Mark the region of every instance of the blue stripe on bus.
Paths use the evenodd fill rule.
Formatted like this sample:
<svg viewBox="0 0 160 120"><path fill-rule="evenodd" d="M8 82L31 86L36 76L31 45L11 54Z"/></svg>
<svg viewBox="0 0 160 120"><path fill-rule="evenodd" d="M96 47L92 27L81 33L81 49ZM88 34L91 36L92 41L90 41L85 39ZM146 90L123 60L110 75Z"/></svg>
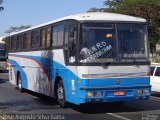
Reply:
<svg viewBox="0 0 160 120"><path fill-rule="evenodd" d="M51 59L39 57L37 56L30 56L20 55L16 55L10 54L9 56L24 58L25 60L25 58L28 59L35 60L33 61L41 64L41 67L45 68L45 69L50 77L52 81L52 96L55 96L54 91L54 89L55 77L58 76L62 77L62 79L64 83L66 94L66 96L68 96L66 99L66 100L71 101L70 99L72 98L71 95L72 90L67 88L71 88L71 81L69 81L68 75L69 76L73 76L70 79L75 80L75 83L78 78L78 76L77 76L71 71L66 67L63 65Z"/></svg>

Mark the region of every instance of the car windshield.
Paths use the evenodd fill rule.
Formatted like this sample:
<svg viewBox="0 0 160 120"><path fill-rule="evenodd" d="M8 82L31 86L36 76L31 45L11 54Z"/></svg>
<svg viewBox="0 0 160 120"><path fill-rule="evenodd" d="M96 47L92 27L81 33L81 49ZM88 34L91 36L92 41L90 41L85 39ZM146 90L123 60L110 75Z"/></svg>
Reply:
<svg viewBox="0 0 160 120"><path fill-rule="evenodd" d="M82 26L82 34L80 40L79 61L79 62L84 63L102 63L113 62L111 63L120 62L128 62L143 61L147 61L148 57L147 34L147 30L146 25L138 24L130 24L125 24L119 23L121 24L101 23L84 23Z"/></svg>
<svg viewBox="0 0 160 120"><path fill-rule="evenodd" d="M155 74L154 73L155 67L152 67L151 65L150 70L151 75Z"/></svg>

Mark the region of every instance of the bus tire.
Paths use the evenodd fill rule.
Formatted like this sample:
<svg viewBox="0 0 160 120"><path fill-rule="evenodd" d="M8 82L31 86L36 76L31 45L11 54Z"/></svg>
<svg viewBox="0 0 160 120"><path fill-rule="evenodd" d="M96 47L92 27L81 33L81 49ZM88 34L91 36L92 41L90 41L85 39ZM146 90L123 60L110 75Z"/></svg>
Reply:
<svg viewBox="0 0 160 120"><path fill-rule="evenodd" d="M67 104L65 100L65 91L64 87L63 82L64 81L60 80L57 85L57 87L56 94L58 103L60 106L60 107L64 108L68 105Z"/></svg>
<svg viewBox="0 0 160 120"><path fill-rule="evenodd" d="M22 83L21 75L19 73L18 78L18 88L20 92L23 92Z"/></svg>

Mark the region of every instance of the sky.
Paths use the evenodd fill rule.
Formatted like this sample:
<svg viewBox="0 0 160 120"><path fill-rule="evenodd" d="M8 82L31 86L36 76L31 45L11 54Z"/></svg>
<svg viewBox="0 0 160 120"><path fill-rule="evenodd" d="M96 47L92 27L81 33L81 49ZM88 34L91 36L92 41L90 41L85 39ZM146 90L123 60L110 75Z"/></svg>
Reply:
<svg viewBox="0 0 160 120"><path fill-rule="evenodd" d="M100 8L105 7L103 3L106 0L4 0L3 4L0 6L3 6L5 10L1 12L0 13L0 36L2 36L6 35L5 32L5 31L11 27L14 27L24 25L30 25L34 26L40 24L69 15L73 14L86 12L88 10L93 7Z"/></svg>

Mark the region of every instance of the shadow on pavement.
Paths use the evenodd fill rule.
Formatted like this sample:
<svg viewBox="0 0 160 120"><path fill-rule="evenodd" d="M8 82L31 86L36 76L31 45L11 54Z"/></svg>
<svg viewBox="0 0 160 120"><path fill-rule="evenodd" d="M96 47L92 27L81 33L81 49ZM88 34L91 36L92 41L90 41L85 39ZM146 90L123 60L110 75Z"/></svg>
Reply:
<svg viewBox="0 0 160 120"><path fill-rule="evenodd" d="M152 96L159 97L160 97L160 92L151 92Z"/></svg>
<svg viewBox="0 0 160 120"><path fill-rule="evenodd" d="M139 100L141 101L130 101L123 103L125 104L111 103L101 103L85 104L80 106L76 106L72 107L72 109L82 113L92 114L107 113L120 113L127 112L125 113L130 112L128 113L133 112L138 112L136 111L141 112L146 111L159 110L160 106L160 105L157 100L156 105L155 107L155 105L153 106L152 104L155 104L153 100L152 102L149 100L141 100L143 101Z"/></svg>
<svg viewBox="0 0 160 120"><path fill-rule="evenodd" d="M87 104L83 104L79 106L77 105L69 104L69 108L80 113L91 114L111 113L118 113L129 112L127 113L136 112L141 112L146 111L159 110L160 106L160 103L158 101L146 100L140 100L136 101L130 101L123 103L125 104L117 103L97 103ZM40 106L44 109L58 109L60 108L55 99L47 96L43 95L27 90L24 91L31 95L36 96L36 97L32 99L40 104L40 105L42 104L45 106ZM38 109L39 107L35 108L32 109ZM156 103L156 107L155 105Z"/></svg>
<svg viewBox="0 0 160 120"><path fill-rule="evenodd" d="M91 104L86 104L79 106L75 106L71 108L82 113L94 114L105 113L113 113L117 112L115 113L122 112L132 112L135 110L133 109L132 109L122 104L110 103L95 103Z"/></svg>
<svg viewBox="0 0 160 120"><path fill-rule="evenodd" d="M0 84L6 83L8 80L6 79L1 79L0 77Z"/></svg>
<svg viewBox="0 0 160 120"><path fill-rule="evenodd" d="M24 93L25 92L36 97L36 98L33 99L36 100L36 101L45 105L57 105L57 103L55 99L47 96L45 95L40 94L35 92L33 92L29 90L24 89ZM18 89L17 87L16 89Z"/></svg>

